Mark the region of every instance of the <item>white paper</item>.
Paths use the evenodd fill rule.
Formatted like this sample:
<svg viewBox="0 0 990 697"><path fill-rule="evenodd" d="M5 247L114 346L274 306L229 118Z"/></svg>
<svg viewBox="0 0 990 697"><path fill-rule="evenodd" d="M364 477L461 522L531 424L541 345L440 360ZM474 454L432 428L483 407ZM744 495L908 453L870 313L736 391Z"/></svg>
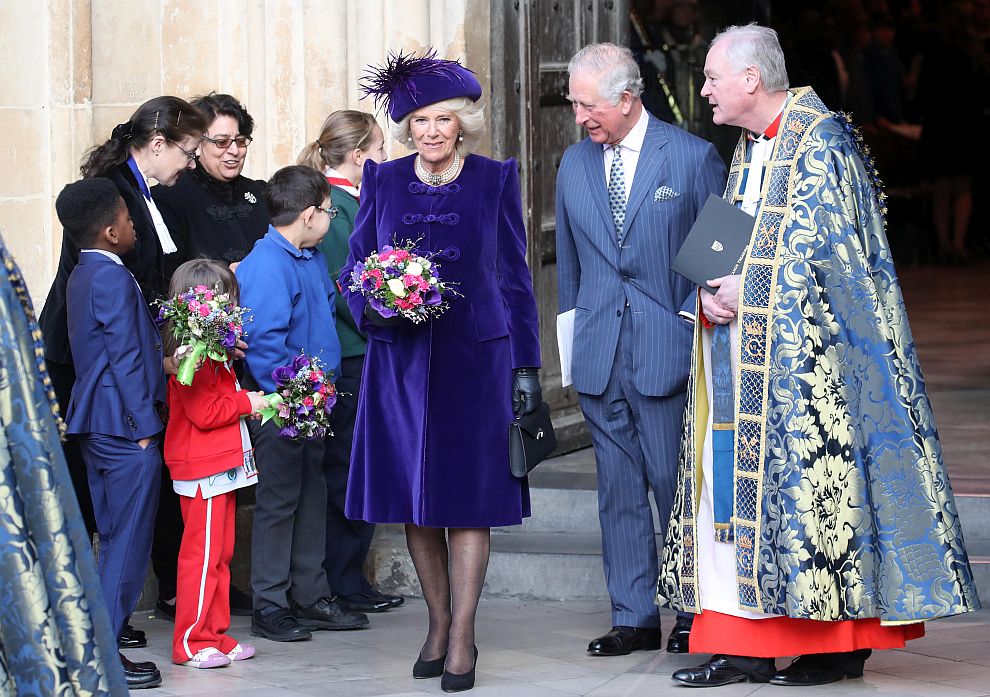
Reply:
<svg viewBox="0 0 990 697"><path fill-rule="evenodd" d="M572 384L571 370L574 333L574 326L576 310L572 309L557 316L557 337L561 371L562 388Z"/></svg>

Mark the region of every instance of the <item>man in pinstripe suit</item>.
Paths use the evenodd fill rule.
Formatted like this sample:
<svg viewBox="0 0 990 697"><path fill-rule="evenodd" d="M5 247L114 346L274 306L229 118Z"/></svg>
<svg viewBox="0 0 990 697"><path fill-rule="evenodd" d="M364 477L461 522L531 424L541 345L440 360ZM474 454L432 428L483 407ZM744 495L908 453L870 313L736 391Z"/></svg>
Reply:
<svg viewBox="0 0 990 697"><path fill-rule="evenodd" d="M569 100L588 137L566 150L557 176L556 213L560 312L576 309L572 366L573 382L594 443L598 470L599 505L605 577L612 604L612 631L590 642L589 653L607 656L661 648L660 618L654 602L658 563L656 533L664 534L672 502L691 347L691 324L677 315L682 306L694 311L695 286L669 268L708 194L722 195L726 169L711 144L651 116L641 105L642 78L629 50L612 44L594 44L581 49L569 63ZM686 652L691 615L680 617L667 647L672 652ZM660 530L655 530L649 499L651 489L659 512Z"/></svg>

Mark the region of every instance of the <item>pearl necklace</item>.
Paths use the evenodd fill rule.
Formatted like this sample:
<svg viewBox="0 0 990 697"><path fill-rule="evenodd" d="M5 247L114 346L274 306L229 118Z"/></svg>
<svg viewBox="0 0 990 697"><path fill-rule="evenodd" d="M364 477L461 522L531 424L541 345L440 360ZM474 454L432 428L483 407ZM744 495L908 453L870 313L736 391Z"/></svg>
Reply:
<svg viewBox="0 0 990 697"><path fill-rule="evenodd" d="M455 149L453 162L444 170L438 173L429 172L425 167L422 162L421 156L417 154L415 161L415 171L418 178L424 183L434 187L443 186L453 181L459 175L461 164L461 158L459 153Z"/></svg>

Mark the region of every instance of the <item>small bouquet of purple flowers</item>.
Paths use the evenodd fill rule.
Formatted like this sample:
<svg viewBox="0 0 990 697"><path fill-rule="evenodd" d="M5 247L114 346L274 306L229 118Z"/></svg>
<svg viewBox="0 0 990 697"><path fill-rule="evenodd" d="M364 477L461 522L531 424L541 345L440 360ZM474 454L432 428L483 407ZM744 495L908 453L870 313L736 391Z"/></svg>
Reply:
<svg viewBox="0 0 990 697"><path fill-rule="evenodd" d="M438 274L438 266L433 260L433 255L423 254L416 249L414 241L408 241L402 246L383 246L380 251L374 252L363 261L355 264L351 272L349 290L359 292L367 298L370 306L384 317L402 316L416 324L430 317L439 317L449 306L443 297L457 294L452 285L441 281Z"/></svg>
<svg viewBox="0 0 990 697"><path fill-rule="evenodd" d="M156 322L160 324L169 323L171 333L184 349L176 377L181 384L190 386L204 355L218 362L226 361L239 340L245 335L244 326L248 309L236 305L227 293L222 293L215 288L199 285L166 301L157 301L159 310Z"/></svg>
<svg viewBox="0 0 990 697"><path fill-rule="evenodd" d="M279 435L286 438L311 440L333 434L329 426L330 414L337 401L337 392L331 379L333 375L332 371L326 371L318 358L302 353L293 359L290 364L278 367L271 373L276 385L276 392L265 397L271 406L260 411L263 423L273 418L280 428Z"/></svg>

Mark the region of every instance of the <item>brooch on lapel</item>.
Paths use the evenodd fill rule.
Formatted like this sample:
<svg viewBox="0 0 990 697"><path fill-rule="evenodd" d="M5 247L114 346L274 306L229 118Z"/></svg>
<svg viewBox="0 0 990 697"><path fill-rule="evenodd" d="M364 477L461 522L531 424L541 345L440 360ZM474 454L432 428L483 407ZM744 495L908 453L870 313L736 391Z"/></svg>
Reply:
<svg viewBox="0 0 990 697"><path fill-rule="evenodd" d="M245 192L244 197L250 204L257 204L257 197L251 192Z"/></svg>
<svg viewBox="0 0 990 697"><path fill-rule="evenodd" d="M664 185L656 189L654 197L655 202L670 200L679 196L680 194L668 186Z"/></svg>

